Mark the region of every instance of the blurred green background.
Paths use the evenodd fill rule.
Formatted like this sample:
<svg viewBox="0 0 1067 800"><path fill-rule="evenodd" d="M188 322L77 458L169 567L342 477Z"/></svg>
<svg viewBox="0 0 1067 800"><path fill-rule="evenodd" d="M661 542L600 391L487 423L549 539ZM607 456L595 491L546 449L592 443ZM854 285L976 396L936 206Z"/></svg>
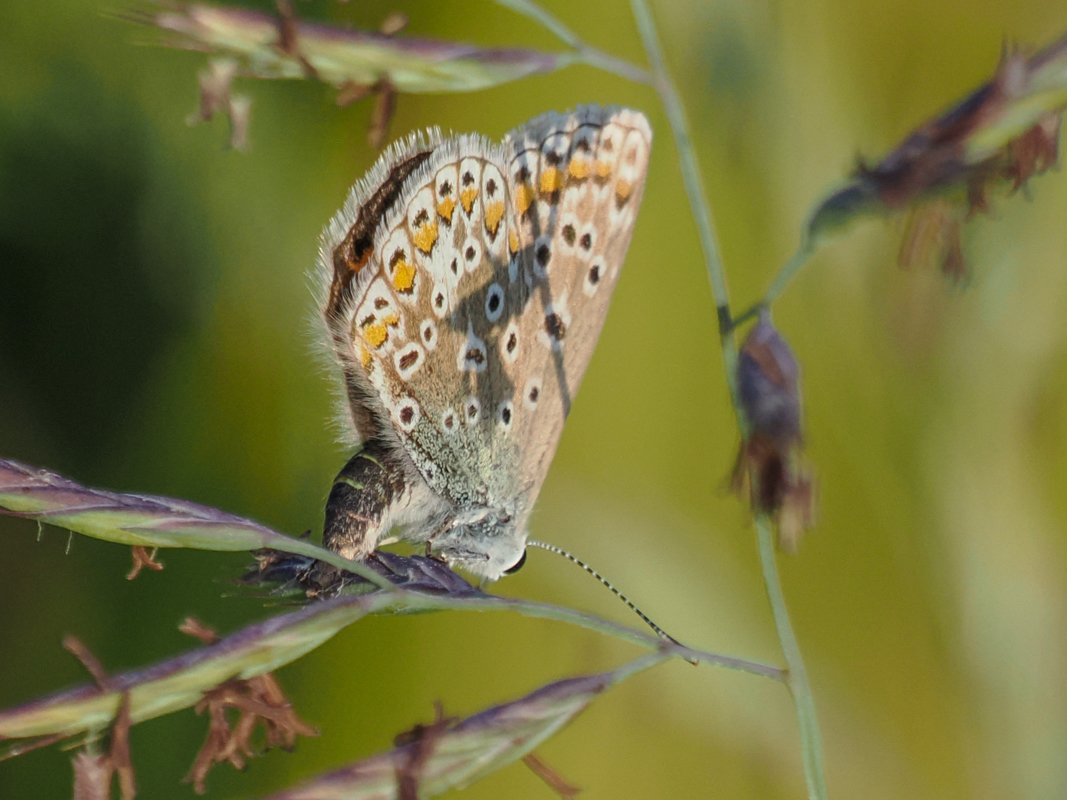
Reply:
<svg viewBox="0 0 1067 800"><path fill-rule="evenodd" d="M776 321L803 365L808 452L820 475L821 519L796 558L782 558L783 581L818 703L832 798L1067 798L1067 177L1053 172L967 227L964 246L975 276L964 292L932 272L895 267L901 220L863 222L813 261L776 308ZM98 486L194 499L295 533L320 530L323 500L346 455L331 439L329 378L314 357L306 277L322 227L375 156L365 143L368 103L337 110L328 88L303 82L237 83L254 100L248 153L229 151L225 121L189 128L203 55L148 46L152 32L105 15L122 4L59 0L0 5L0 453ZM473 95L401 96L391 135L430 125L497 136L539 112L589 102L631 104L647 112L657 133L643 209L610 315L534 517L533 533L589 560L676 637L705 648L780 662L746 510L723 490L739 442L724 386L707 280L666 122L652 91L582 66ZM863 154L874 156L993 73L1003 40L1044 45L1067 28L1063 0L725 1L652 4L692 125L736 306L753 301L791 252L806 209ZM558 624L498 614L366 619L279 674L297 707L324 735L253 762L244 775L220 766L209 778L209 797L253 797L387 747L395 733L432 718L432 701L465 715L562 676L609 668L633 654L627 646ZM10 706L85 678L58 643L65 632L79 635L111 671L147 664L190 647L175 625L189 613L225 632L271 613L253 598L225 597L247 559L239 555L165 551L166 570L125 582L129 550L36 525L0 517L0 706ZM590 798L673 797L798 798L804 794L796 721L785 688L765 680L675 663L641 675L605 696L539 753ZM300 16L374 27L394 9L411 16L410 34L558 50L550 34L491 3L376 2L299 4ZM131 740L143 798L192 798L180 783L207 729L189 710L136 727ZM498 584L499 592L561 602L636 624L619 602L565 561L535 550L523 572ZM644 63L626 2L549 3L590 44ZM0 798L69 798L69 756L52 747L0 765ZM519 764L467 790L464 797L548 798L551 792Z"/></svg>

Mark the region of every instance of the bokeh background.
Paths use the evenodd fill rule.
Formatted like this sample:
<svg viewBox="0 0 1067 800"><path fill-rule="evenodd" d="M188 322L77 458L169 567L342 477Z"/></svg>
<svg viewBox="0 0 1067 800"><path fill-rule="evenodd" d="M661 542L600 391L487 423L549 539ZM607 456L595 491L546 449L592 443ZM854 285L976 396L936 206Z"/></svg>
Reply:
<svg viewBox="0 0 1067 800"><path fill-rule="evenodd" d="M774 310L803 367L808 452L821 480L821 519L795 558L782 558L783 583L818 701L832 798L1065 798L1067 787L1067 177L1054 171L968 226L964 246L975 276L964 290L931 271L896 268L901 219L866 221L817 256ZM288 532L319 531L325 493L347 455L331 440L329 378L314 359L306 278L321 228L375 157L364 140L369 104L338 110L327 87L304 82L238 83L254 100L248 153L228 150L225 121L189 128L204 56L150 46L152 32L106 15L122 5L86 0L0 5L0 453L101 487L184 497L257 519ZM652 91L583 66L472 95L401 96L391 135L430 125L496 136L539 112L594 100L643 108L657 133L643 209L611 312L537 509L532 532L588 559L677 637L705 648L780 662L746 511L724 488L739 440L725 391L708 284L666 121ZM993 72L1004 40L1044 45L1067 28L1062 0L857 2L853 0L658 1L652 7L692 124L736 306L752 302L793 249L805 211L864 154L875 156ZM498 614L365 619L279 674L298 708L324 735L253 762L244 775L222 766L209 777L209 797L254 797L390 746L394 733L431 718L434 699L460 715L521 695L554 678L613 667L634 653L628 646L555 623ZM112 671L149 663L190 647L175 625L189 613L226 632L271 613L253 598L228 596L245 556L185 551L163 553L166 570L127 583L128 549L0 517L0 706L10 706L85 678L59 641L77 633ZM676 663L642 674L603 697L539 754L592 798L685 797L800 798L804 793L796 722L784 687L757 678ZM300 16L375 27L394 9L411 16L410 33L474 42L558 49L549 33L491 3L374 2L299 4ZM136 727L132 747L143 797L192 798L183 777L207 729L189 710ZM499 592L564 603L636 624L620 604L566 561L535 550L523 572L500 583ZM626 2L546 4L590 43L644 64ZM0 798L69 798L69 756L52 747L0 765ZM465 797L547 798L551 792L519 764L465 791Z"/></svg>

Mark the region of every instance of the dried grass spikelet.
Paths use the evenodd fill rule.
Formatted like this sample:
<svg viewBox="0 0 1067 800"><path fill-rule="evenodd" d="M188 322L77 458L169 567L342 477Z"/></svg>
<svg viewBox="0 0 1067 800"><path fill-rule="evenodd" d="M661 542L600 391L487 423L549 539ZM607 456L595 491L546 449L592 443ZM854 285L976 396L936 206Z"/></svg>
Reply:
<svg viewBox="0 0 1067 800"><path fill-rule="evenodd" d="M861 214L910 210L911 214L900 257L901 265L912 266L936 256L944 273L957 281L969 275L960 244L962 224L979 213L989 212L989 193L998 190L1015 193L1057 163L1063 111L1067 104L1067 35L1029 58L1019 51L1005 48L993 78L943 113L922 124L875 166L860 163L850 181L819 205L808 225L807 236L819 240Z"/></svg>
<svg viewBox="0 0 1067 800"><path fill-rule="evenodd" d="M212 58L207 69L199 73L200 102L197 111L187 118L187 124L192 125L210 121L216 113L221 113L230 120L230 146L239 151L247 149L247 134L251 108L251 97L232 94L232 82L238 73L238 63L231 58Z"/></svg>
<svg viewBox="0 0 1067 800"><path fill-rule="evenodd" d="M136 783L129 743L129 734L132 724L130 712L130 694L124 691L109 732L109 748L107 753L80 752L72 761L74 775L73 800L110 800L112 780L117 776L121 800L133 800L136 794ZM109 692L112 688L111 679L96 658L80 640L72 636L66 636L63 641L63 647L76 657L91 676L101 692Z"/></svg>
<svg viewBox="0 0 1067 800"><path fill-rule="evenodd" d="M581 788L573 785L566 780L555 770L532 752L523 757L523 763L536 775L562 800L575 800L581 792Z"/></svg>
<svg viewBox="0 0 1067 800"><path fill-rule="evenodd" d="M963 256L962 245L962 229L964 213L958 205L940 198L917 206L910 211L898 256L898 265L903 269L922 267L932 262L937 264L941 271L955 282L965 282L969 277L969 270Z"/></svg>
<svg viewBox="0 0 1067 800"><path fill-rule="evenodd" d="M154 571L161 571L165 568L162 563L155 560L158 548L153 548L150 550L146 547L138 545L134 545L131 549L133 564L131 569L126 576L127 580L133 580L139 575L143 568L147 568Z"/></svg>
<svg viewBox="0 0 1067 800"><path fill-rule="evenodd" d="M85 752L79 752L72 761L74 775L73 800L110 800L113 771L107 755L100 753L92 754Z"/></svg>
<svg viewBox="0 0 1067 800"><path fill-rule="evenodd" d="M399 93L462 92L479 90L533 75L554 71L579 60L575 52L552 53L518 48L482 48L457 42L400 36L408 21L402 13L390 13L376 32L301 21L291 0L276 0L277 15L213 4L172 2L159 11L147 9L127 15L133 20L154 26L168 34L164 44L215 54L209 70L201 76L201 110L192 117L197 121L208 119L215 111L227 113L231 121L231 144L239 150L245 145L251 100L230 96L230 83L234 77L266 79L301 79L322 82L338 90L337 103L343 106L374 95L367 140L376 148L384 144Z"/></svg>
<svg viewBox="0 0 1067 800"><path fill-rule="evenodd" d="M74 777L73 800L111 800L112 795L111 788L113 778L117 776L121 800L134 800L136 793L136 784L129 746L129 732L131 725L129 709L130 703L128 694L124 694L109 735L110 745L107 753L80 752L72 761Z"/></svg>
<svg viewBox="0 0 1067 800"><path fill-rule="evenodd" d="M460 721L457 717L445 717L442 705L438 701L435 705L435 721L427 725L417 724L410 729L400 733L394 739L394 745L399 749L395 763L397 786L397 800L419 800L419 786L422 771L442 735Z"/></svg>
<svg viewBox="0 0 1067 800"><path fill-rule="evenodd" d="M207 736L184 782L192 784L197 794L206 792L206 776L215 764L227 761L237 769L243 769L247 760L258 754L251 740L257 726L262 726L265 736L265 751L278 746L291 751L299 736L318 736L318 731L299 718L274 675L268 672L245 679L231 679L205 692L195 709L197 714L209 713L209 728ZM208 644L216 643L220 637L194 618L188 618L178 629ZM239 711L237 722L232 725L228 714L229 708Z"/></svg>
<svg viewBox="0 0 1067 800"><path fill-rule="evenodd" d="M737 371L738 391L747 426L747 433L741 445L730 485L736 493L748 494L753 511L773 516L777 527L779 548L795 554L804 531L814 524L815 504L814 481L802 456L801 403L799 389L799 367L789 347L771 323L769 313L764 309L740 349Z"/></svg>
<svg viewBox="0 0 1067 800"><path fill-rule="evenodd" d="M568 723L605 691L632 673L627 669L632 663L614 672L565 679L546 685L517 700L487 709L461 720L446 718L439 706L434 721L400 734L393 749L364 759L270 796L263 800L310 800L314 798L393 798L400 800L432 797L470 784L525 756ZM574 797L575 789L538 761L539 769L534 771L562 796Z"/></svg>

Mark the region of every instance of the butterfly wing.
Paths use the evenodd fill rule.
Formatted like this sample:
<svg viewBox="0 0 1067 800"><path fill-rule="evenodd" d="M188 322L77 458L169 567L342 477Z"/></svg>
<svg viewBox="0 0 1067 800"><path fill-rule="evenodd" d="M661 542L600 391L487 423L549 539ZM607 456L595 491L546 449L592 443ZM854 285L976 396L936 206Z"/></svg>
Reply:
<svg viewBox="0 0 1067 800"><path fill-rule="evenodd" d="M505 295L515 233L504 176L502 147L474 135L445 140L432 135L410 139L386 153L364 181L355 187L346 206L326 231L320 252L320 298L332 346L345 372L346 398L357 439L384 441L393 456L411 466L411 479L424 482L456 511L496 507L511 494L506 471L492 468L495 458L515 462L517 443L498 438L494 420L508 377L495 353L496 323L511 308Z"/></svg>
<svg viewBox="0 0 1067 800"><path fill-rule="evenodd" d="M590 106L568 115L546 114L509 134L500 146L475 136L413 138L388 152L351 197L325 234L321 254L322 300L331 340L346 375L347 398L359 437L384 440L458 517L498 508L522 524L543 481L569 409L595 345L631 235L643 188L651 136L646 119L638 112Z"/></svg>
<svg viewBox="0 0 1067 800"><path fill-rule="evenodd" d="M519 468L531 503L539 491L557 447L562 428L596 344L630 240L643 193L652 134L645 116L633 110L587 106L572 114L545 113L505 137L509 180L518 221L521 281L531 294L515 330L522 350L517 385L515 434L523 443Z"/></svg>

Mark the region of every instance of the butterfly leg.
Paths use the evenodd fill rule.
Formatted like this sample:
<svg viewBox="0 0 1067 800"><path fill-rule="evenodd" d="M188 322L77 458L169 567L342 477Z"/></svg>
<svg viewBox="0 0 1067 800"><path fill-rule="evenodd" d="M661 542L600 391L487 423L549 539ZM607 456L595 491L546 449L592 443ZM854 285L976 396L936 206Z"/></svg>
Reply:
<svg viewBox="0 0 1067 800"><path fill-rule="evenodd" d="M348 558L362 560L374 550L380 538L388 533L390 512L395 500L404 494L406 487L406 477L402 468L394 463L382 443L372 438L352 457L335 479L326 506L323 539L324 546Z"/></svg>

